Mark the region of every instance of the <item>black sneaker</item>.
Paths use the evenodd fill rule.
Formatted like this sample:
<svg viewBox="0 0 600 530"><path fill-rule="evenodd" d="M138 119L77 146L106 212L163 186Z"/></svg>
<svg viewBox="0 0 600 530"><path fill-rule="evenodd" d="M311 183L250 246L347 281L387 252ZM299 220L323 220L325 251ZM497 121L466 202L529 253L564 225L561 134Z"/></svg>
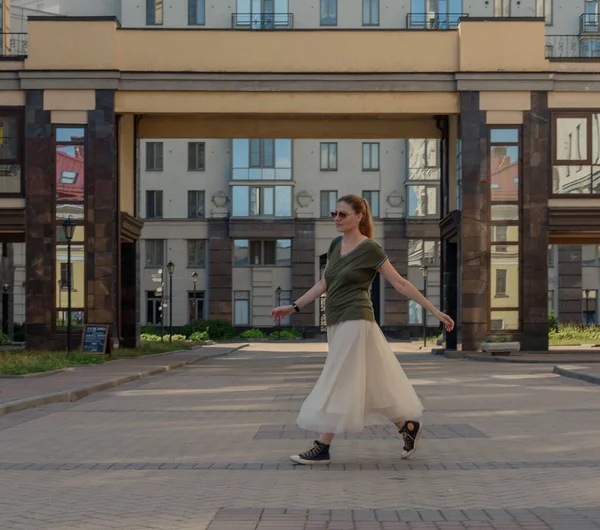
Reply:
<svg viewBox="0 0 600 530"><path fill-rule="evenodd" d="M289 458L295 463L308 465L327 464L331 462L329 450L330 446L315 440L312 448L305 452L298 455L293 455Z"/></svg>
<svg viewBox="0 0 600 530"><path fill-rule="evenodd" d="M422 431L422 424L417 421L407 421L399 431L404 441L404 446L401 458L406 459L410 458L416 450L416 445Z"/></svg>

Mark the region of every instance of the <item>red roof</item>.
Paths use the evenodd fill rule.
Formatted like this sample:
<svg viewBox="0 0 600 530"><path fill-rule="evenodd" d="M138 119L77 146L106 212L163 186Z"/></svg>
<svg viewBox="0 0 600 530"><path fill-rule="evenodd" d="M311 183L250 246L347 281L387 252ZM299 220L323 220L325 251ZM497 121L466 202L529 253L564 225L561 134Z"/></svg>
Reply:
<svg viewBox="0 0 600 530"><path fill-rule="evenodd" d="M75 156L72 156L60 149L57 149L56 172L56 180L57 202L84 202L84 150L83 146L77 145L66 148L67 149L73 150ZM67 174L63 175L64 171Z"/></svg>

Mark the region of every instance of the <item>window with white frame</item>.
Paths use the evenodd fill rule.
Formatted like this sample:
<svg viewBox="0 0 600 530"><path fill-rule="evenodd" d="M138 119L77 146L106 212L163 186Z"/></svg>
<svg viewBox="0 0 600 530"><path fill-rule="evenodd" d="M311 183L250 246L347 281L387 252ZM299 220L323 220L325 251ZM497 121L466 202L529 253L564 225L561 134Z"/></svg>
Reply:
<svg viewBox="0 0 600 530"><path fill-rule="evenodd" d="M205 142L188 142L188 171L205 171Z"/></svg>
<svg viewBox="0 0 600 530"><path fill-rule="evenodd" d="M146 219L159 219L163 217L163 190L146 190Z"/></svg>
<svg viewBox="0 0 600 530"><path fill-rule="evenodd" d="M249 291L234 291L234 325L241 326L245 326L250 325L250 295Z"/></svg>
<svg viewBox="0 0 600 530"><path fill-rule="evenodd" d="M188 0L188 25L205 25L205 0Z"/></svg>
<svg viewBox="0 0 600 530"><path fill-rule="evenodd" d="M363 26L378 26L380 17L380 9L379 0L362 0L363 16Z"/></svg>
<svg viewBox="0 0 600 530"><path fill-rule="evenodd" d="M372 217L377 218L380 214L380 210L379 191L363 191L362 194L363 198L367 201L370 207Z"/></svg>
<svg viewBox="0 0 600 530"><path fill-rule="evenodd" d="M408 208L407 217L434 217L439 215L439 196L441 172L439 153L439 142L435 139L408 139L408 164L407 173L408 177L406 183Z"/></svg>
<svg viewBox="0 0 600 530"><path fill-rule="evenodd" d="M291 266L291 254L292 244L291 239L267 240L239 240L235 239L233 243L233 267L259 266L278 267L287 267Z"/></svg>
<svg viewBox="0 0 600 530"><path fill-rule="evenodd" d="M438 267L440 263L440 242L438 241L415 239L409 239L408 246L408 267L420 267L424 265L431 267Z"/></svg>
<svg viewBox="0 0 600 530"><path fill-rule="evenodd" d="M264 186L260 185L254 186L237 186L232 186L232 217L292 217L292 186Z"/></svg>
<svg viewBox="0 0 600 530"><path fill-rule="evenodd" d="M149 325L155 325L160 324L162 316L162 299L160 295L157 295L155 291L146 291L146 323Z"/></svg>
<svg viewBox="0 0 600 530"><path fill-rule="evenodd" d="M206 241L202 239L191 239L187 241L187 268L205 268L206 248Z"/></svg>
<svg viewBox="0 0 600 530"><path fill-rule="evenodd" d="M409 324L414 325L422 325L423 321L423 310L421 306L412 300L409 300L408 302Z"/></svg>
<svg viewBox="0 0 600 530"><path fill-rule="evenodd" d="M200 219L205 217L205 191L199 190L188 190L188 218L193 219Z"/></svg>
<svg viewBox="0 0 600 530"><path fill-rule="evenodd" d="M536 0L536 16L540 18L544 18L547 26L553 24L552 14L553 0Z"/></svg>
<svg viewBox="0 0 600 530"><path fill-rule="evenodd" d="M321 26L337 26L337 0L321 0L321 4L320 23Z"/></svg>
<svg viewBox="0 0 600 530"><path fill-rule="evenodd" d="M146 25L163 25L163 0L146 0Z"/></svg>
<svg viewBox="0 0 600 530"><path fill-rule="evenodd" d="M338 144L334 142L322 142L320 145L320 167L321 171L337 171L338 167Z"/></svg>
<svg viewBox="0 0 600 530"><path fill-rule="evenodd" d="M145 239L146 257L146 268L159 268L163 266L164 262L164 239Z"/></svg>
<svg viewBox="0 0 600 530"><path fill-rule="evenodd" d="M510 17L510 0L494 0L494 17Z"/></svg>

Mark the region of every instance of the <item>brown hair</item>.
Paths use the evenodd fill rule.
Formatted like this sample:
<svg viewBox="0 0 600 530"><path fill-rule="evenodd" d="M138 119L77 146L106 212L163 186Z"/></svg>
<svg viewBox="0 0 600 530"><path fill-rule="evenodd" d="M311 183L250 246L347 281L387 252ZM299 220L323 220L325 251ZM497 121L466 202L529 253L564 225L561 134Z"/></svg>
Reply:
<svg viewBox="0 0 600 530"><path fill-rule="evenodd" d="M373 225L370 207L367 201L363 198L353 194L349 194L338 199L338 202L343 202L349 205L353 209L356 214L362 214L362 218L359 225L359 229L362 234L369 238L373 238Z"/></svg>

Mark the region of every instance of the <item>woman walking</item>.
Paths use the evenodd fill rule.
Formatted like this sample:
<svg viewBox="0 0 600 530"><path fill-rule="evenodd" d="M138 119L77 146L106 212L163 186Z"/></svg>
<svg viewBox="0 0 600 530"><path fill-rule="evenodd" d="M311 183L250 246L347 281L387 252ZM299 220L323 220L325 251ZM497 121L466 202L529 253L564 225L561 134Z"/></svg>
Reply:
<svg viewBox="0 0 600 530"><path fill-rule="evenodd" d="M450 317L436 309L410 282L400 276L389 261L385 252L373 239L373 228L369 205L364 199L355 195L346 195L340 199L331 215L341 236L334 240L329 247L324 277L305 294L290 305L275 308L270 315L276 321L302 309L327 292L326 309L328 344L329 349L324 368L314 388L302 406L297 421L298 426L306 430L321 432L319 438L308 451L290 457L294 463L310 465L330 463L330 445L335 434L347 432L361 432L365 426L380 424L390 421L398 427L404 443L402 458L406 459L413 455L422 429L422 423L418 421L423 411L422 404L375 320L369 290L378 271L396 291L419 304L440 320L449 332L455 325Z"/></svg>

